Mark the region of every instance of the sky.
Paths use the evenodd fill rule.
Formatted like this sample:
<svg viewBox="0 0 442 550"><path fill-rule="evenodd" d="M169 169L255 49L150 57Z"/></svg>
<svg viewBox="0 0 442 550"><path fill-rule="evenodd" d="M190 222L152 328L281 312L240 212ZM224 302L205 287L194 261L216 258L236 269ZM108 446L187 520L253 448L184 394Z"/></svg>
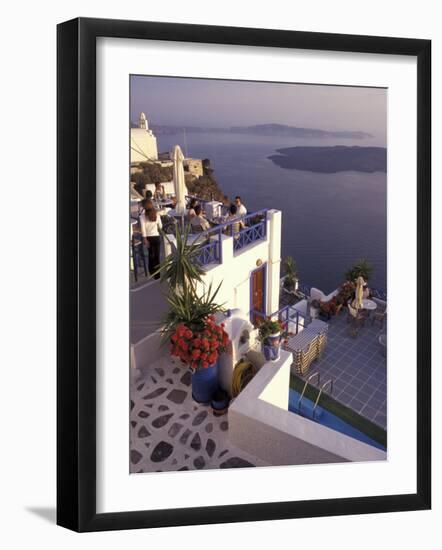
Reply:
<svg viewBox="0 0 442 550"><path fill-rule="evenodd" d="M235 125L247 125L275 123L326 130L364 131L381 138L386 135L387 89L346 87L305 84L294 84L165 77L149 76L131 76L131 121L137 121L141 111L145 112L150 124L198 126L205 127L227 127Z"/></svg>

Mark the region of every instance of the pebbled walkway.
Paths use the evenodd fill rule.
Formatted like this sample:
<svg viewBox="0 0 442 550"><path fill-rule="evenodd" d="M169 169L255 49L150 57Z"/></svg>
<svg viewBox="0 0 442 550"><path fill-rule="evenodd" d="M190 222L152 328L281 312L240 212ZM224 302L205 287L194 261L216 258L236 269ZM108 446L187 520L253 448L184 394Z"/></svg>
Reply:
<svg viewBox="0 0 442 550"><path fill-rule="evenodd" d="M143 370L142 375L132 382L131 392L130 433L130 472L135 473L263 466L268 464L232 446L228 439L228 416L215 417L212 413L210 407L196 404L191 397L191 373L177 361L169 357L164 357Z"/></svg>

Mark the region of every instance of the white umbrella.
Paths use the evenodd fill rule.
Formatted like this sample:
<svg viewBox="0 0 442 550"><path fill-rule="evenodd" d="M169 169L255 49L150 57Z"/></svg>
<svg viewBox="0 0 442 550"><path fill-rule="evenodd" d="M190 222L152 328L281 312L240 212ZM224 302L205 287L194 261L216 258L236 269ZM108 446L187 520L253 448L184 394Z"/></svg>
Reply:
<svg viewBox="0 0 442 550"><path fill-rule="evenodd" d="M357 283L355 293L355 298L352 305L354 309L362 309L363 305L362 301L363 299L363 289L365 282L362 276L357 277Z"/></svg>
<svg viewBox="0 0 442 550"><path fill-rule="evenodd" d="M186 198L185 200L186 190L184 168L183 164L184 156L179 145L175 145L172 152L173 166L173 178L174 182L175 194L177 201L175 209L177 213L184 214L186 209Z"/></svg>

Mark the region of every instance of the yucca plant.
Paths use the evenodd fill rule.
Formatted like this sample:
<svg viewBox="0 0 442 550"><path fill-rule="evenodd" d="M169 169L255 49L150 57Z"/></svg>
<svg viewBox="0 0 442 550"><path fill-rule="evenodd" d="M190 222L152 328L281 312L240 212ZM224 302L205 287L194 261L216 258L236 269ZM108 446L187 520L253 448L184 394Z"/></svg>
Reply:
<svg viewBox="0 0 442 550"><path fill-rule="evenodd" d="M175 242L172 242L167 234L162 233L171 246L171 253L162 261L154 275L159 273L161 282L168 282L171 289L184 293L188 289L195 289L196 282L202 282L202 278L204 271L198 261L198 257L201 253L204 243L200 241L189 244L188 240L191 228L190 224L186 224L183 228L177 223L175 233Z"/></svg>
<svg viewBox="0 0 442 550"><path fill-rule="evenodd" d="M222 283L220 283L216 289L212 291L212 284L209 285L206 291L199 296L192 287L184 286L182 291L171 289L167 298L170 308L165 318L162 332L164 341L168 341L179 325L184 325L196 333L203 331L208 317L220 311L224 311L224 307L215 301Z"/></svg>
<svg viewBox="0 0 442 550"><path fill-rule="evenodd" d="M359 259L345 274L345 279L348 281L355 282L358 277L361 275L366 282L371 278L373 272L373 268L369 261L365 259Z"/></svg>
<svg viewBox="0 0 442 550"><path fill-rule="evenodd" d="M296 285L296 281L298 280L298 274L297 265L293 257L289 256L284 261L285 274L284 281L284 286L287 290L291 290L295 289Z"/></svg>

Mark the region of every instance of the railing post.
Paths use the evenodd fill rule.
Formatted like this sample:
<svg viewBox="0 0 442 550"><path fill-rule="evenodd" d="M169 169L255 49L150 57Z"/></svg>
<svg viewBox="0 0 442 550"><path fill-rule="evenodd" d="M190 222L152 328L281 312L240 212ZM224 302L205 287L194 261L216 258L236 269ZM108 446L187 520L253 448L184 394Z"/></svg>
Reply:
<svg viewBox="0 0 442 550"><path fill-rule="evenodd" d="M220 227L218 231L218 250L219 264L222 264L223 262L222 240L222 228Z"/></svg>

